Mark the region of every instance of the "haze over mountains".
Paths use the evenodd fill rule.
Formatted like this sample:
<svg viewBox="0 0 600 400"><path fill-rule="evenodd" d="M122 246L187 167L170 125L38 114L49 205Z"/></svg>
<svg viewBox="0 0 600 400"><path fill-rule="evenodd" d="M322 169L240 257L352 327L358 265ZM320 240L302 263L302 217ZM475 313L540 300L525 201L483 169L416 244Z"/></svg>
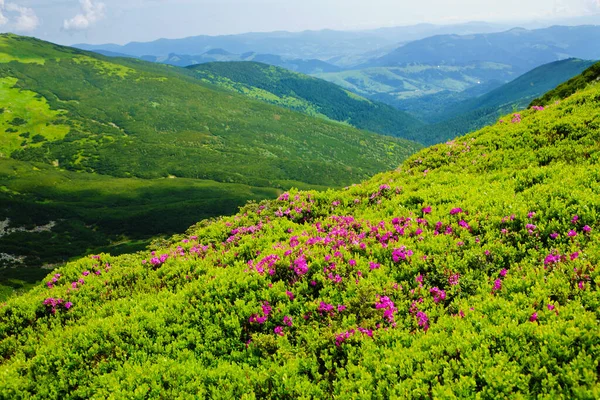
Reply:
<svg viewBox="0 0 600 400"><path fill-rule="evenodd" d="M234 35L216 36L200 36L178 39L160 39L150 42L133 42L125 45L105 44L98 45L76 44L75 47L87 50L106 50L138 57L147 56L166 56L172 53L186 55L199 55L213 49L221 49L237 54L252 52L267 54L274 54L289 58L332 60L334 64L345 65L351 61L343 59L350 55L360 55L377 50L391 50L400 42L416 40L438 34L468 34L480 32L497 32L508 28L508 26L474 22L460 25L442 26L430 24L422 24L414 26L387 28L363 31L338 31L330 30L295 32L250 33Z"/></svg>

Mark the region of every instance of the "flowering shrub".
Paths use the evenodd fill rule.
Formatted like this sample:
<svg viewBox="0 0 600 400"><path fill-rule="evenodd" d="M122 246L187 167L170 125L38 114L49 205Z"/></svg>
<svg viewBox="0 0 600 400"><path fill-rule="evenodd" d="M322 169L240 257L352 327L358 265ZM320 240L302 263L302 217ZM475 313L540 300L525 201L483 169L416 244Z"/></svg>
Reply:
<svg viewBox="0 0 600 400"><path fill-rule="evenodd" d="M522 112L520 123L495 125L451 142L426 149L395 170L341 191L313 192L291 191L274 200L246 206L235 216L203 223L151 252L115 257L103 255L70 263L33 291L0 306L1 398L179 397L274 398L327 397L421 398L484 397L599 398L598 361L600 357L599 291L600 235L600 119L600 87L596 85L554 106Z"/></svg>

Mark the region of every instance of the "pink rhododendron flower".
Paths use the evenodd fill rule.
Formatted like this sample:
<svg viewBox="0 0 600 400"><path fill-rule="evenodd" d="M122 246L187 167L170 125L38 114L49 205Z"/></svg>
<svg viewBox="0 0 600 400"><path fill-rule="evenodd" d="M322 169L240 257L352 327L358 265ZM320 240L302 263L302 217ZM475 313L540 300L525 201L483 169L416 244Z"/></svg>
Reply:
<svg viewBox="0 0 600 400"><path fill-rule="evenodd" d="M537 311L536 313L535 311L530 317L529 319L532 323L533 322L537 321L538 317Z"/></svg>
<svg viewBox="0 0 600 400"><path fill-rule="evenodd" d="M457 272L457 274L452 274L448 279L448 283L452 286L458 285L459 284L459 280L460 276Z"/></svg>
<svg viewBox="0 0 600 400"><path fill-rule="evenodd" d="M575 230L571 230L568 232L568 236L571 237L575 237L577 236L577 232Z"/></svg>
<svg viewBox="0 0 600 400"><path fill-rule="evenodd" d="M501 279L497 279L494 281L494 285L492 289L494 291L500 291L502 287L502 281Z"/></svg>
<svg viewBox="0 0 600 400"><path fill-rule="evenodd" d="M430 293L433 295L434 301L436 304L442 301L446 298L446 292L436 287L435 287L430 290Z"/></svg>
<svg viewBox="0 0 600 400"><path fill-rule="evenodd" d="M429 328L429 320L427 316L424 312L420 311L419 310L416 314L417 321L419 326L422 327L426 332Z"/></svg>

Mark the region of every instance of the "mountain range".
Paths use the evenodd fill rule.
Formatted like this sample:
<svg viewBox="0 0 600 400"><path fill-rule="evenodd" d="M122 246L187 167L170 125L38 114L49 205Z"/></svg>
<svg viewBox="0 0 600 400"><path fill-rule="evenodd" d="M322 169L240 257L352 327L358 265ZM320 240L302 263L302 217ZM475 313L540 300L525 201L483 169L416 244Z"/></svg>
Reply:
<svg viewBox="0 0 600 400"><path fill-rule="evenodd" d="M230 53L240 54L255 52L263 54L273 54L292 59L319 59L324 61L331 60L333 64L344 66L361 62L359 55L379 49L393 49L398 43L421 39L432 35L444 33L463 34L486 32L494 32L506 29L507 25L498 25L481 22L471 22L469 23L442 26L429 24L358 31L345 31L323 30L318 31L250 33L234 35L212 36L197 36L179 39L161 39L150 42L133 42L125 45L107 44L92 45L86 44L75 44L74 47L90 51L103 50L139 57L146 56L164 57L170 54L190 55L201 54L214 49L223 49ZM351 55L359 58L352 59Z"/></svg>

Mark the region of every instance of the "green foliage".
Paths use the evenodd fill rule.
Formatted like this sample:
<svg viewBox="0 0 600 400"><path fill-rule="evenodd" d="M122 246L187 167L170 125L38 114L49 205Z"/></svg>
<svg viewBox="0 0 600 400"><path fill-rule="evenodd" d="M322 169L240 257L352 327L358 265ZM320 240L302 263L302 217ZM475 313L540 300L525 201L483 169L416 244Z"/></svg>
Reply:
<svg viewBox="0 0 600 400"><path fill-rule="evenodd" d="M278 105L310 115L321 116L335 121L344 122L358 128L393 136L404 137L407 129L421 127L422 123L405 113L382 103L373 102L344 90L337 85L280 68L256 62L218 62L197 65L190 67L203 81L214 84L225 89L237 92L269 103Z"/></svg>
<svg viewBox="0 0 600 400"><path fill-rule="evenodd" d="M322 192L292 190L276 199L248 205L237 215L199 223L184 234L154 245L154 250L116 257L104 254L77 260L51 273L43 284L22 296L11 298L0 308L0 397L11 398L346 398L600 398L600 290L600 85L592 86L542 110L529 110L472 134L419 152L396 169L345 189Z"/></svg>

